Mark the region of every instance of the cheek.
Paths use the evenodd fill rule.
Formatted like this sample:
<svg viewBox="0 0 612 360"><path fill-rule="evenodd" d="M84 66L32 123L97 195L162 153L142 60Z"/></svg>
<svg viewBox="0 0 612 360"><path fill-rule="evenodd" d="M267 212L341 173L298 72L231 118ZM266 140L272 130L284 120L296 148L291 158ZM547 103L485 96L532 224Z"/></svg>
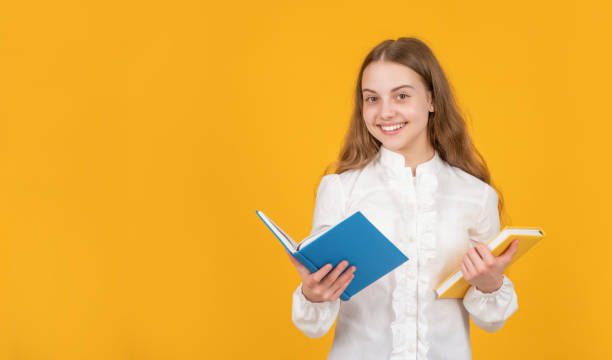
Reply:
<svg viewBox="0 0 612 360"><path fill-rule="evenodd" d="M426 124L428 119L428 112L423 109L416 106L408 106L403 109L402 110L402 114L408 119L414 123L421 124Z"/></svg>
<svg viewBox="0 0 612 360"><path fill-rule="evenodd" d="M420 110L413 104L408 104L410 105L406 105L401 108L401 112L405 115L413 119L419 116Z"/></svg>
<svg viewBox="0 0 612 360"><path fill-rule="evenodd" d="M374 109L371 107L364 107L363 110L363 118L367 126L368 125L373 125L375 122L376 115Z"/></svg>

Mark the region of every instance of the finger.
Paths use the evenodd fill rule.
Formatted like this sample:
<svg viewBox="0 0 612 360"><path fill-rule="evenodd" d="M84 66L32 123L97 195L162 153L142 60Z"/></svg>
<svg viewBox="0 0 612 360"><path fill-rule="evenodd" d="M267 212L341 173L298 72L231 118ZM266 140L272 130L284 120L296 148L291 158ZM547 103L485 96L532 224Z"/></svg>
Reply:
<svg viewBox="0 0 612 360"><path fill-rule="evenodd" d="M468 251L468 258L470 259L471 263L476 271L477 272L484 270L485 265L482 259L475 249L473 248Z"/></svg>
<svg viewBox="0 0 612 360"><path fill-rule="evenodd" d="M342 287L344 283L348 278L352 278L353 275L355 270L355 266L352 266L346 270L343 274L339 276L336 280L331 286L332 292L335 293L335 292L338 288Z"/></svg>
<svg viewBox="0 0 612 360"><path fill-rule="evenodd" d="M323 283L326 287L330 287L334 282L347 267L349 265L347 260L343 260L327 275L323 281Z"/></svg>
<svg viewBox="0 0 612 360"><path fill-rule="evenodd" d="M464 263L469 273L473 276L476 274L476 269L471 260L469 256L465 256L464 259Z"/></svg>
<svg viewBox="0 0 612 360"><path fill-rule="evenodd" d="M489 248L484 244L480 243L475 249L483 260L483 262L487 265L491 266L495 264L495 258L492 254Z"/></svg>
<svg viewBox="0 0 612 360"><path fill-rule="evenodd" d="M337 300L348 286L349 286L355 275L352 272L350 276L350 277L347 278L342 285L342 286L335 291L332 296L331 301L333 301Z"/></svg>
<svg viewBox="0 0 612 360"><path fill-rule="evenodd" d="M509 247L499 256L502 260L505 263L509 263L512 259L516 253L518 249L519 239L515 239Z"/></svg>
<svg viewBox="0 0 612 360"><path fill-rule="evenodd" d="M310 271L293 256L290 252L286 251L287 254L289 258L292 263L296 268L299 274L302 279L310 275Z"/></svg>
<svg viewBox="0 0 612 360"><path fill-rule="evenodd" d="M326 264L317 271L311 274L313 280L318 283L319 282L329 273L332 269L332 265L330 264Z"/></svg>
<svg viewBox="0 0 612 360"><path fill-rule="evenodd" d="M460 270L461 270L464 277L465 278L470 278L472 274L468 270L466 266L464 261L463 260L460 264Z"/></svg>
<svg viewBox="0 0 612 360"><path fill-rule="evenodd" d="M352 275L346 279L345 280L342 285L336 290L334 292L330 300L333 301L337 300L351 283L355 276L354 274L350 274Z"/></svg>

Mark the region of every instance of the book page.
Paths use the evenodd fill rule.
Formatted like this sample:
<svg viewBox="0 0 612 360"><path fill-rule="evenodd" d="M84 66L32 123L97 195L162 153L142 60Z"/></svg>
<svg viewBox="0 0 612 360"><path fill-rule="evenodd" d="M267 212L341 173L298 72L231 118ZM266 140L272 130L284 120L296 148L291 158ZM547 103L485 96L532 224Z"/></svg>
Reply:
<svg viewBox="0 0 612 360"><path fill-rule="evenodd" d="M489 247L492 250L504 241L507 237L516 235L539 236L543 236L542 232L538 229L522 228L506 228L496 237L490 242Z"/></svg>
<svg viewBox="0 0 612 360"><path fill-rule="evenodd" d="M267 216L262 212L258 212L262 217L264 219L265 223L269 225L271 230L274 232L279 239L281 241L290 249L295 252L298 248L298 244Z"/></svg>
<svg viewBox="0 0 612 360"><path fill-rule="evenodd" d="M322 229L317 232L310 235L304 239L300 242L297 248L299 250L322 235L327 231L333 227L329 226Z"/></svg>
<svg viewBox="0 0 612 360"><path fill-rule="evenodd" d="M272 224L285 238L290 244L293 249L297 250L298 248L298 244L282 230L282 229L272 222Z"/></svg>

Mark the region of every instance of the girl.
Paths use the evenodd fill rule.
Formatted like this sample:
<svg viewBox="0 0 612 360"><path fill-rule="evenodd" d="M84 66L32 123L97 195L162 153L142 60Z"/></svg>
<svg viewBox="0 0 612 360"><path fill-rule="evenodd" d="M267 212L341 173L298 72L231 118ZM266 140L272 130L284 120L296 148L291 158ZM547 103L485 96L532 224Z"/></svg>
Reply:
<svg viewBox="0 0 612 360"><path fill-rule="evenodd" d="M303 281L293 293L292 319L296 326L311 338L325 335L338 316L334 340L328 359L470 359L469 316L482 329L492 332L501 328L508 317L518 309L517 297L511 282L503 273L517 249L518 239L500 257L494 257L484 243L499 232L498 194L491 185L488 168L471 141L447 79L432 51L420 40L411 38L383 41L367 55L361 67L356 86L354 110L345 141L334 173L323 176L317 192L312 232L331 226L359 210L408 257L408 261L357 294L349 301L340 303L339 297L359 269L343 261L333 269L330 263L313 274L290 255ZM472 285L463 299L437 299L434 288L459 266L466 279ZM479 245L471 247L472 239Z"/></svg>

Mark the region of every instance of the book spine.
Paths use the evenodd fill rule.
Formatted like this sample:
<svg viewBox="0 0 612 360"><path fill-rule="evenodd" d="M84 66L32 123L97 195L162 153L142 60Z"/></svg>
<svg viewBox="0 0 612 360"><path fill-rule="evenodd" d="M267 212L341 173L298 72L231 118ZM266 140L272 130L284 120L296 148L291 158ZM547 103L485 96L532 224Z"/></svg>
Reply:
<svg viewBox="0 0 612 360"><path fill-rule="evenodd" d="M293 256L308 269L311 273L316 272L319 268L317 267L310 261L299 251L293 253Z"/></svg>

